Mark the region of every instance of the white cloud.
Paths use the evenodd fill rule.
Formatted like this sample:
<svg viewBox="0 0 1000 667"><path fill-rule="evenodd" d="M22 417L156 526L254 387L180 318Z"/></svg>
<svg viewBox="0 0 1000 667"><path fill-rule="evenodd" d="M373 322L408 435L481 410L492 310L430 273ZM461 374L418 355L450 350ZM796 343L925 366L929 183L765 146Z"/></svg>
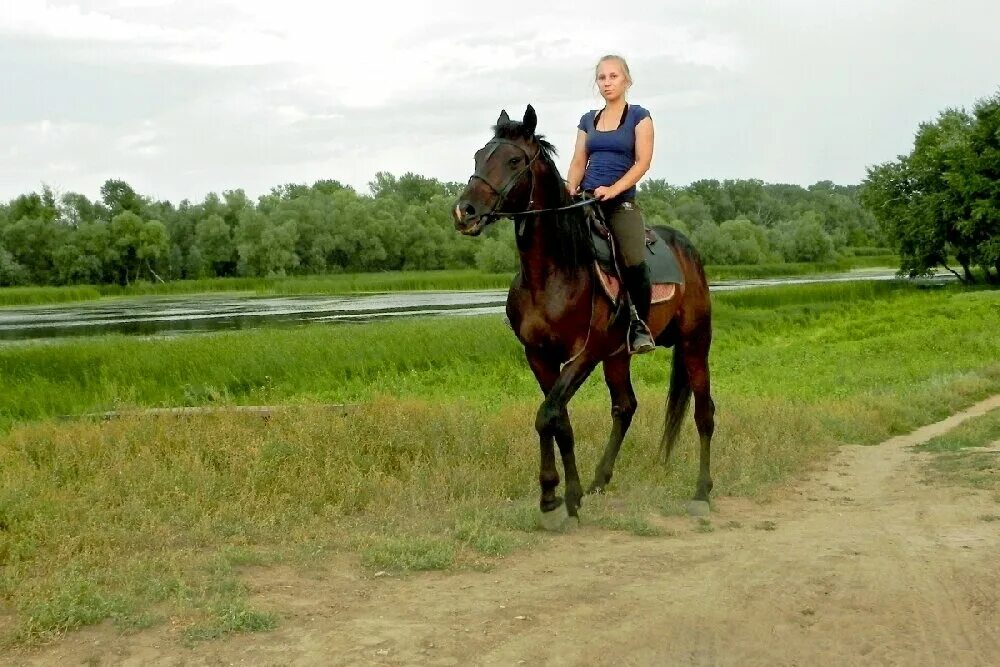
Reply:
<svg viewBox="0 0 1000 667"><path fill-rule="evenodd" d="M122 155L138 157L154 157L162 152L162 146L158 144L159 134L153 122L146 120L138 130L119 137L115 142L115 147Z"/></svg>
<svg viewBox="0 0 1000 667"><path fill-rule="evenodd" d="M193 41L197 36L197 31L188 31L165 28L156 25L132 22L116 17L110 13L85 9L78 4L66 4L50 2L46 0L19 0L4 4L3 19L0 23L0 33L22 37L37 37L56 40L72 40L102 42L163 44L175 44Z"/></svg>
<svg viewBox="0 0 1000 667"><path fill-rule="evenodd" d="M609 17L605 3L588 0L545 3L509 2L492 8L457 0L399 4L382 0L322 6L308 1L16 0L0 8L0 141L10 158L0 163L0 197L9 197L58 178L64 187L95 195L102 177L125 178L143 192L176 200L235 187L259 194L280 183L335 178L363 190L376 171L412 171L448 180L465 180L472 155L502 107L519 114L529 102L539 110L540 130L556 143L565 169L580 113L601 103L592 86L593 65L602 53L617 52L627 56L637 81L631 97L651 110L658 127L652 176L682 183L701 177L756 177L787 182L858 181L866 164L904 150L916 123L947 104L960 105L993 91L998 81L989 57L1000 10L987 1L955 0L946 7L926 0L811 2L786 0L634 3Z"/></svg>

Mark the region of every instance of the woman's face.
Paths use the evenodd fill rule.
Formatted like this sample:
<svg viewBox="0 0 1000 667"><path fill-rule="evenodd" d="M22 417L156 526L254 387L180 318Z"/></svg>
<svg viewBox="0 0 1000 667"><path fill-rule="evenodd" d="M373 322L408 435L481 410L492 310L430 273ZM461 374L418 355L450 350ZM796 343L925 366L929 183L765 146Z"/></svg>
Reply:
<svg viewBox="0 0 1000 667"><path fill-rule="evenodd" d="M616 100L625 94L627 87L627 80L620 63L614 60L608 60L600 63L597 72L596 81L601 94L607 102Z"/></svg>

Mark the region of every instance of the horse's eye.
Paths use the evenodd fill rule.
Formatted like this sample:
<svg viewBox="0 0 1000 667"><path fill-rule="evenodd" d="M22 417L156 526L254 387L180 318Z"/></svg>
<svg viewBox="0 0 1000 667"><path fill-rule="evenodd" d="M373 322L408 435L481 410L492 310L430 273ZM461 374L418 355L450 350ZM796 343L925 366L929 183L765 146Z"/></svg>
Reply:
<svg viewBox="0 0 1000 667"><path fill-rule="evenodd" d="M508 162L510 167L515 167L519 163L520 159L519 157L513 157L515 158L511 158Z"/></svg>

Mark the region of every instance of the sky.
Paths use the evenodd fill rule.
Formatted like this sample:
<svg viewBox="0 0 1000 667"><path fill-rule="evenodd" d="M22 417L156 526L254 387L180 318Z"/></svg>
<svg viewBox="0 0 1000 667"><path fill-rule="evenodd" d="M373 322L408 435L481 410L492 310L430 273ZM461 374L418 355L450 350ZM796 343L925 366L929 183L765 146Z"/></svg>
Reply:
<svg viewBox="0 0 1000 667"><path fill-rule="evenodd" d="M57 193L79 192L95 199L106 178L124 179L143 195L175 202L241 188L253 198L283 184L335 179L365 194L377 171L465 182L472 173L474 152L485 143L502 108L518 119L530 103L538 114L538 131L557 146L560 171L567 173L580 115L603 104L594 84L594 65L603 54L618 53L628 61L634 81L627 99L650 110L656 138L648 176L682 186L702 178L750 178L806 185L825 179L844 184L861 182L868 167L908 152L918 125L950 107L966 107L1000 90L995 41L1000 9L996 0L826 0L724 0L611 3L586 0L487 4L462 1L323 3L301 0L65 0L8 0L0 5L0 201L49 186Z"/></svg>

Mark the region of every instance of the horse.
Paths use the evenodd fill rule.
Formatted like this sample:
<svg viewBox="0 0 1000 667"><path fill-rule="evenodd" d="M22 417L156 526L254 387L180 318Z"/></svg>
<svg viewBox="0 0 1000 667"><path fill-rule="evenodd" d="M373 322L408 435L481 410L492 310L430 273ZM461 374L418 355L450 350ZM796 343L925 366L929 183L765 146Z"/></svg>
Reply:
<svg viewBox="0 0 1000 667"><path fill-rule="evenodd" d="M529 103L521 121L513 121L503 109L493 127L493 137L474 154L474 172L452 208L455 229L463 235L478 236L486 226L504 217L513 220L520 266L509 287L505 314L544 396L534 420L540 447L540 521L545 528L558 530L577 518L583 495L574 452L574 435L567 409L570 400L600 362L610 395L612 423L609 438L587 493L602 493L609 485L619 450L638 406L630 375L631 355L626 347L629 317L620 317L619 307L597 285L595 250L585 206L594 202L571 197L553 160L557 150L543 136L536 135L537 113ZM683 289L677 289L671 298L651 305L647 324L657 347L674 348L660 449L665 462L670 457L693 392L694 418L700 441L699 474L689 512L705 515L713 483L710 474L710 454L716 408L710 392L709 355L712 336L711 299L701 257L689 239L673 228L657 226L652 229L673 252L683 275ZM565 500L555 494L560 481L552 442L558 445L565 476Z"/></svg>

